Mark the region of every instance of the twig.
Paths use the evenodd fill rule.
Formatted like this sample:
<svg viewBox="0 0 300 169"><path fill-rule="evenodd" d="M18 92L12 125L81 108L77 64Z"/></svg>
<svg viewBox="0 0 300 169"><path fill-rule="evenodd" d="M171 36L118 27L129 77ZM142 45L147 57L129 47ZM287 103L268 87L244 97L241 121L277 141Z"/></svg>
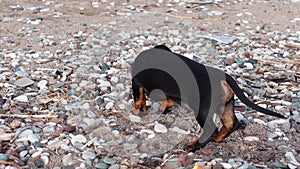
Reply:
<svg viewBox="0 0 300 169"><path fill-rule="evenodd" d="M215 5L221 8L222 8L218 3L212 2L191 2L192 5L201 5L199 6L206 5Z"/></svg>
<svg viewBox="0 0 300 169"><path fill-rule="evenodd" d="M14 167L18 169L21 169L21 167L15 163L13 162L9 162L2 160L0 160L0 164L9 165Z"/></svg>
<svg viewBox="0 0 300 169"><path fill-rule="evenodd" d="M292 49L300 49L300 45L298 44L286 44L285 46Z"/></svg>
<svg viewBox="0 0 300 169"><path fill-rule="evenodd" d="M269 166L265 165L257 164L252 164L256 167L261 168L267 168Z"/></svg>
<svg viewBox="0 0 300 169"><path fill-rule="evenodd" d="M172 154L171 156L162 162L160 166L162 167L163 166L171 159L175 156Z"/></svg>
<svg viewBox="0 0 300 169"><path fill-rule="evenodd" d="M17 114L0 114L0 118L14 117L21 118L56 118L59 116L51 113L48 114L36 115Z"/></svg>
<svg viewBox="0 0 300 169"><path fill-rule="evenodd" d="M278 62L282 63L287 64L299 65L300 63L300 62L296 61L289 61L285 60L275 61L266 60L258 58L253 59L256 60L259 62L266 64L278 64Z"/></svg>

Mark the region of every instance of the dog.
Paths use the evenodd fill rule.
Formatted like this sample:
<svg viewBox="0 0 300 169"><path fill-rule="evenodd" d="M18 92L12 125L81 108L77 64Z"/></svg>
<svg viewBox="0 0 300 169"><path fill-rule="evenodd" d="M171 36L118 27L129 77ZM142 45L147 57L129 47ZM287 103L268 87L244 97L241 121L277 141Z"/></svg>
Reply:
<svg viewBox="0 0 300 169"><path fill-rule="evenodd" d="M170 111L174 102L180 104L185 103L194 111L196 119L203 131L199 139L191 142L184 148L187 151L195 151L203 147L211 141L221 142L234 131L238 129L240 125L234 113L234 94L246 105L255 110L265 114L281 118L286 118L282 115L261 107L252 102L244 95L243 91L232 77L221 70L208 66L203 65L177 53L173 53L169 48L164 45L159 45L144 51L139 54L132 65L132 89L134 100L134 112L137 116L141 110L146 112L146 96L157 101L162 101L159 110L163 112ZM214 119L219 115L222 126L219 130Z"/></svg>

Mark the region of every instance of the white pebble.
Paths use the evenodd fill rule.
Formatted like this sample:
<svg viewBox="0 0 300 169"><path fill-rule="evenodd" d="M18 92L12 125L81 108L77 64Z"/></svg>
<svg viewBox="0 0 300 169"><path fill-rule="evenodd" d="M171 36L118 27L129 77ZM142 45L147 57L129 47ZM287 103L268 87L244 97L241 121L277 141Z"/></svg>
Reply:
<svg viewBox="0 0 300 169"><path fill-rule="evenodd" d="M48 83L48 81L46 80L41 80L41 81L37 83L37 85L40 89L44 89Z"/></svg>
<svg viewBox="0 0 300 169"><path fill-rule="evenodd" d="M40 157L44 163L45 166L47 166L49 162L49 158L47 156L43 155Z"/></svg>
<svg viewBox="0 0 300 169"><path fill-rule="evenodd" d="M40 156L42 152L40 151L38 151L36 152L31 155L33 159L34 158Z"/></svg>
<svg viewBox="0 0 300 169"><path fill-rule="evenodd" d="M244 69L248 70L252 70L254 68L253 64L249 62L245 62L244 64L245 68Z"/></svg>
<svg viewBox="0 0 300 169"><path fill-rule="evenodd" d="M111 79L111 81L113 84L117 84L119 80L119 78L115 76L114 75Z"/></svg>
<svg viewBox="0 0 300 169"><path fill-rule="evenodd" d="M110 110L112 107L113 109L114 103L112 102L110 102L106 104L105 108L106 110Z"/></svg>
<svg viewBox="0 0 300 169"><path fill-rule="evenodd" d="M141 120L142 119L138 116L133 115L129 115L129 117L130 121L134 122L138 122L138 124Z"/></svg>
<svg viewBox="0 0 300 169"><path fill-rule="evenodd" d="M224 169L231 169L232 167L232 165L228 163L220 163Z"/></svg>
<svg viewBox="0 0 300 169"><path fill-rule="evenodd" d="M14 98L15 101L22 102L29 102L29 101L28 97L24 95L19 95L21 96L16 96L18 97Z"/></svg>
<svg viewBox="0 0 300 169"><path fill-rule="evenodd" d="M262 125L267 125L267 123L260 119L254 118L256 119L253 119L254 122Z"/></svg>
<svg viewBox="0 0 300 169"><path fill-rule="evenodd" d="M296 161L298 160L295 159L295 157L292 152L286 152L285 157L288 163L290 163L297 166L300 166L300 163Z"/></svg>
<svg viewBox="0 0 300 169"><path fill-rule="evenodd" d="M254 136L247 136L249 137L245 137L244 140L247 141L251 141L249 142L255 141L259 141L259 138Z"/></svg>
<svg viewBox="0 0 300 169"><path fill-rule="evenodd" d="M80 134L79 135L73 136L71 140L71 142L73 145L77 142L82 143L86 143L87 141L86 137Z"/></svg>
<svg viewBox="0 0 300 169"><path fill-rule="evenodd" d="M165 125L158 123L156 123L154 127L154 131L155 131L159 133L167 133L168 130Z"/></svg>

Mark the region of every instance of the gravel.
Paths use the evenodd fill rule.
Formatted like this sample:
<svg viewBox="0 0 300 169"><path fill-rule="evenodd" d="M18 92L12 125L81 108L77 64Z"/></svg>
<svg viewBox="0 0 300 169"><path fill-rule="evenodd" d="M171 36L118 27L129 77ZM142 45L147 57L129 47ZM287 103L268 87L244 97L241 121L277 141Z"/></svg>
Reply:
<svg viewBox="0 0 300 169"><path fill-rule="evenodd" d="M111 2L106 0L96 1L26 1L1 1L0 10L0 145L0 168L101 168L105 169L148 168L188 168L205 166L207 168L300 168L300 148L299 144L300 120L300 87L299 83L300 73L300 34L299 1L248 1L244 0L234 1L210 1L162 0L145 2L140 0L117 1ZM173 50L198 62L217 67L232 75L246 92L249 97L262 107L266 107L285 115L289 119L276 119L251 110L238 101L235 108L239 119L246 127L235 132L221 143L210 143L205 147L194 153L183 152L182 148L187 142L199 137L201 131L190 110L185 107L176 105L170 113L164 114L158 111L160 102L147 101L148 111L138 116L133 114L133 99L131 93L131 83L130 66L141 51L164 43Z"/></svg>

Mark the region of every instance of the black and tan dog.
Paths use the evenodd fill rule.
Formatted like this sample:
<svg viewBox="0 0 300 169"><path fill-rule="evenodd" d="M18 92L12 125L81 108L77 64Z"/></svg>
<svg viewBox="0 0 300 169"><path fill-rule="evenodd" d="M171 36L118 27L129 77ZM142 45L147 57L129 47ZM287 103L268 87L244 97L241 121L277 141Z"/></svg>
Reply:
<svg viewBox="0 0 300 169"><path fill-rule="evenodd" d="M169 110L173 106L173 101L180 104L185 103L194 111L197 121L204 131L199 139L188 144L184 149L188 151L194 151L204 146L211 141L220 142L239 127L239 123L236 118L234 112L234 93L244 103L248 106L256 110L265 114L281 118L286 118L282 115L258 106L248 99L232 77L218 69L203 65L179 54L173 53L170 49L163 45L159 45L151 49L142 52L138 56L132 66L132 88L133 90L135 114L139 114L140 110L146 111L146 96L158 101L163 101L160 108L162 112ZM219 116L222 123L222 127L219 131L214 120L216 116Z"/></svg>

